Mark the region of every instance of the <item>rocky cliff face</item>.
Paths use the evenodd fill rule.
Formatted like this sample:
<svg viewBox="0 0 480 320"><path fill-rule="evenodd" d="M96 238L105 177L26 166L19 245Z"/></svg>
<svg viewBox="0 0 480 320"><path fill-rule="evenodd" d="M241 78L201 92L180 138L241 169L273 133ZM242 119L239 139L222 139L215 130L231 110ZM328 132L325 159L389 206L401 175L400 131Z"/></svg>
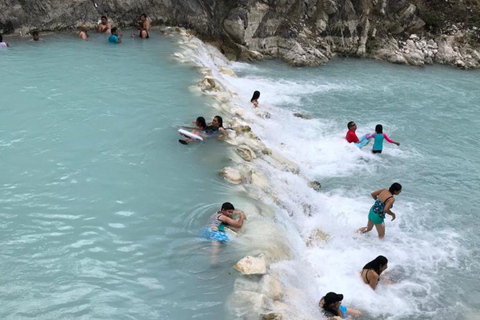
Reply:
<svg viewBox="0 0 480 320"><path fill-rule="evenodd" d="M437 62L465 68L480 68L480 0L455 1L451 0L238 0L234 1L220 0L39 0L35 1L15 0L0 0L0 30L6 33L21 30L25 33L32 29L51 30L75 28L83 24L93 26L101 15L107 15L120 25L130 24L144 11L154 23L185 26L191 29L202 39L217 44L228 58L235 59L260 59L265 56L280 58L295 66L314 66L327 63L334 55L367 56L402 64L421 65Z"/></svg>

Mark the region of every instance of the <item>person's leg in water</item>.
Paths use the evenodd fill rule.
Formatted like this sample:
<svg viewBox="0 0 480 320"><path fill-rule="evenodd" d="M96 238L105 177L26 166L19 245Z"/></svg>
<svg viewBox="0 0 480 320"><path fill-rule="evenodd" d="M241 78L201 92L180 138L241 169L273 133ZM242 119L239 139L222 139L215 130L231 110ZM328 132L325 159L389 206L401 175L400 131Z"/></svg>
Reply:
<svg viewBox="0 0 480 320"><path fill-rule="evenodd" d="M367 225L367 227L362 227L358 229L358 232L362 233L366 233L372 230L374 226L374 224L369 218Z"/></svg>
<svg viewBox="0 0 480 320"><path fill-rule="evenodd" d="M380 239L383 239L385 235L385 224L383 223L379 224L375 224L376 230L377 228L378 235Z"/></svg>
<svg viewBox="0 0 480 320"><path fill-rule="evenodd" d="M187 138L185 139L179 139L179 142L182 144L186 145L193 140L191 138Z"/></svg>
<svg viewBox="0 0 480 320"><path fill-rule="evenodd" d="M218 265L218 256L219 248L221 243L217 241L212 241L211 244L211 266L215 266Z"/></svg>

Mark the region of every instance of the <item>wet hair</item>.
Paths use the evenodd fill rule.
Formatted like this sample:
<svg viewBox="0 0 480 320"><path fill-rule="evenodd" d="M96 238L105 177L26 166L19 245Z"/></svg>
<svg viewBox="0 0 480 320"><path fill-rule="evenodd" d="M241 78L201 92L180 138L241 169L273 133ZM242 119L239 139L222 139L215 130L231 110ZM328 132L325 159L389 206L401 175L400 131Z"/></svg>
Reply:
<svg viewBox="0 0 480 320"><path fill-rule="evenodd" d="M323 309L325 313L328 317L333 316L342 316L340 312L340 314L338 314L336 309L330 305L333 303L335 303L343 300L343 295L341 294L337 294L333 292L330 292L320 299L324 301Z"/></svg>
<svg viewBox="0 0 480 320"><path fill-rule="evenodd" d="M203 128L206 128L207 124L206 126L206 121L204 117L197 117L196 121L197 125L198 125Z"/></svg>
<svg viewBox="0 0 480 320"><path fill-rule="evenodd" d="M116 31L117 31L117 27L113 27L112 29L111 27L111 34L114 35L115 35Z"/></svg>
<svg viewBox="0 0 480 320"><path fill-rule="evenodd" d="M223 121L222 117L217 115L217 116L214 117L215 120L215 117L218 121L219 127L223 127Z"/></svg>
<svg viewBox="0 0 480 320"><path fill-rule="evenodd" d="M260 92L258 91L254 91L252 98L251 97L251 102L253 102L253 100L258 100L260 97Z"/></svg>
<svg viewBox="0 0 480 320"><path fill-rule="evenodd" d="M221 210L235 210L234 206L229 202L226 202L222 204Z"/></svg>
<svg viewBox="0 0 480 320"><path fill-rule="evenodd" d="M368 270L370 269L374 270L379 276L381 274L382 270L381 270L383 266L387 265L388 261L389 260L385 257L380 255L381 256L379 256L365 265L363 268Z"/></svg>
<svg viewBox="0 0 480 320"><path fill-rule="evenodd" d="M101 16L101 19L105 19L107 20L109 19L105 16Z"/></svg>
<svg viewBox="0 0 480 320"><path fill-rule="evenodd" d="M402 188L401 184L400 184L396 182L392 184L389 189L390 193L395 194L395 192L403 190L402 189Z"/></svg>
<svg viewBox="0 0 480 320"><path fill-rule="evenodd" d="M87 27L85 26L81 26L80 29L81 31L86 33L87 31Z"/></svg>
<svg viewBox="0 0 480 320"><path fill-rule="evenodd" d="M39 32L37 31L33 31L32 34L32 36L38 36L39 34Z"/></svg>
<svg viewBox="0 0 480 320"><path fill-rule="evenodd" d="M3 42L3 37L1 33L0 34L0 42Z"/></svg>
<svg viewBox="0 0 480 320"><path fill-rule="evenodd" d="M350 121L349 123L348 121L347 128L349 129L356 123L354 121Z"/></svg>
<svg viewBox="0 0 480 320"><path fill-rule="evenodd" d="M379 133L383 133L383 126L381 124L377 124L375 128L375 132L381 134Z"/></svg>
<svg viewBox="0 0 480 320"><path fill-rule="evenodd" d="M148 16L144 13L143 13L139 16L142 17L146 18Z"/></svg>

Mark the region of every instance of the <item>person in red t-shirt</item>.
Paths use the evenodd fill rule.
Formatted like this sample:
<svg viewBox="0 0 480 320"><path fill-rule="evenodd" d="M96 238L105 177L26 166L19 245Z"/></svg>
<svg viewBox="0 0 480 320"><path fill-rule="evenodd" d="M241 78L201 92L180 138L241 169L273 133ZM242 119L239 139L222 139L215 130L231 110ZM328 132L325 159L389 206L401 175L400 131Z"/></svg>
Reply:
<svg viewBox="0 0 480 320"><path fill-rule="evenodd" d="M357 128L357 125L352 121L350 121L347 125L349 131L347 133L345 139L350 143L358 143L359 141L359 140L355 132Z"/></svg>

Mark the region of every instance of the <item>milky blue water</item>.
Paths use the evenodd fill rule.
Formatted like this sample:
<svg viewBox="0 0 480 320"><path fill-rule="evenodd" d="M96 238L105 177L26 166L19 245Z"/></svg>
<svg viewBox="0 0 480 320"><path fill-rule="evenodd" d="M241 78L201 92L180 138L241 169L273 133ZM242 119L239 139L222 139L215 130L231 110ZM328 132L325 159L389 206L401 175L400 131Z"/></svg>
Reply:
<svg viewBox="0 0 480 320"><path fill-rule="evenodd" d="M230 265L238 258L234 249L222 248L219 267L211 267L210 244L199 239L199 231L210 215L235 192L221 180L217 173L227 162L222 142L213 141L200 145L184 146L179 144L176 125L189 123L201 114L210 120L215 115L208 100L190 92L189 87L199 81L199 74L190 67L178 63L170 57L177 50L174 39L152 32L150 41L127 38L120 46L109 45L104 36L94 34L85 42L72 35L51 35L36 43L21 39L8 40L11 46L7 52L0 52L1 85L0 90L0 148L2 169L0 175L0 281L1 319L8 319L208 319L225 319L225 301L233 286L234 276Z"/></svg>
<svg viewBox="0 0 480 320"><path fill-rule="evenodd" d="M290 179L291 187L278 197L290 198L289 210L294 213L291 231L307 239L312 230L320 228L330 234L330 240L319 248L297 247L299 263L293 262L279 266L291 275L283 281L303 293L289 298L291 303L299 305L296 311L308 317L320 317L316 304L321 296L330 290L345 294L344 304L363 311L365 319L477 319L480 308L479 220L476 203L477 187L480 183L480 155L477 132L480 122L480 71L463 71L441 66L414 68L366 60L338 59L321 68L292 68L277 62L234 65L240 78L230 78L229 82L239 93L247 108L251 108L248 102L254 89L261 92L259 109L271 113L271 119L252 118L256 123L253 128L268 146L300 164L301 170L309 179L322 181L322 194L314 196L305 188L299 190ZM365 236L356 234L355 229L366 224L368 211L373 203L370 193L381 188L388 188L394 181L403 184L403 192L398 196L393 210L397 215L396 221L386 218L386 240L377 240L375 230ZM368 146L361 150L344 142L348 121L356 121L359 135L373 132L376 124L382 124L389 137L401 143L400 148L385 141L382 155L372 155ZM391 285L381 285L375 293L362 283L358 274L364 264L381 254L388 257ZM309 116L310 120L295 118L294 111ZM304 211L305 204L312 208L307 216Z"/></svg>
<svg viewBox="0 0 480 320"><path fill-rule="evenodd" d="M86 43L70 35L46 36L42 43L16 39L8 41L13 46L0 54L1 85L0 90L0 140L2 163L0 193L1 319L78 319L106 318L127 319L226 319L225 303L237 276L230 266L242 255L234 243L221 248L218 264L212 265L210 244L197 238L200 228L221 203L234 198L239 208L249 200L218 177L218 170L230 163L225 151L226 144L216 141L186 147L179 144L175 125L188 123L198 116L213 117L212 101L188 91L200 79L195 70L170 58L177 48L173 39L154 33L149 41L127 38L121 46L108 45L104 36L94 34ZM248 111L245 118L268 147L298 163L303 177L322 182L322 192L314 192L300 176L278 170L258 159L253 163L268 174L270 191L277 217L292 242L292 259L271 266L280 273L292 319L322 318L316 303L328 290L345 294L344 304L363 311L363 319L477 319L480 309L478 212L475 201L480 156L475 136L480 120L478 108L480 77L479 71L468 72L442 67L413 68L370 61L337 59L323 68L292 68L276 62L234 65L238 78L226 77L229 87ZM395 221L386 220L386 240L378 241L375 231L363 236L354 231L365 224L373 190L389 187L396 180L405 187L393 207L398 216ZM372 131L377 123L384 124L384 132L401 143L400 147L386 143L382 155L372 155L368 146L361 150L344 142L347 121L356 121L359 135ZM380 284L375 293L360 281L359 273L364 264L381 254L390 258L386 275L394 284ZM261 90L260 110L269 112L270 118L257 117L248 102L254 90ZM309 247L304 243L317 228L329 235L328 241ZM293 116L296 111L312 117L307 120Z"/></svg>

